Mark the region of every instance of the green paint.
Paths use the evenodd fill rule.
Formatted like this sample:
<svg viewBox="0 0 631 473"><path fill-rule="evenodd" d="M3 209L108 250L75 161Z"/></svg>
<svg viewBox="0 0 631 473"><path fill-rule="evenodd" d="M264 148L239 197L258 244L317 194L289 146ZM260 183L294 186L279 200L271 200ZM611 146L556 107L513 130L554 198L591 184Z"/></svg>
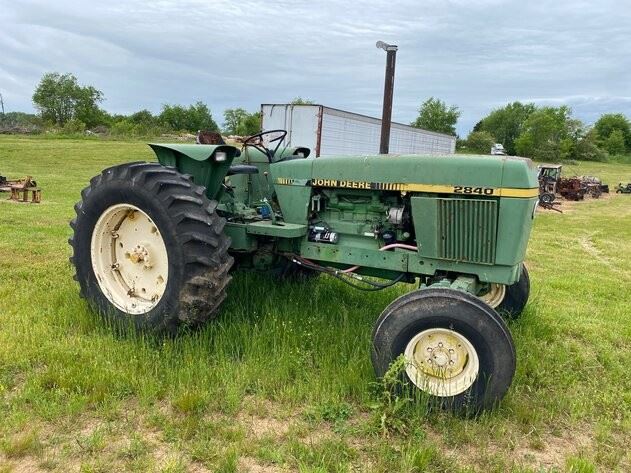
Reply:
<svg viewBox="0 0 631 473"><path fill-rule="evenodd" d="M531 228L538 184L536 168L529 160L502 156L347 156L320 158L303 158L297 155L305 151L299 148L281 148L269 164L267 156L250 146L242 150L228 146L178 145L152 145L161 162L193 175L195 181L207 187L208 197L219 199L219 208L229 220L225 231L232 237L232 250L250 254L254 260L273 251L280 253L293 252L311 260L335 267L362 266L357 272L391 278L403 271L413 276L436 274L442 271L461 275L462 288L476 287L475 281L510 284L518 280ZM323 225L340 235L336 244L308 242L309 228ZM231 163L255 165L260 171L256 174L226 176ZM385 235L390 235L388 240L418 247L418 251L401 250L379 251L386 244ZM263 218L261 206L263 199L270 202L275 218ZM223 164L213 161L214 152L229 151L230 159ZM230 192L221 192L222 181L231 188ZM404 209L401 223L396 218L398 209Z"/></svg>

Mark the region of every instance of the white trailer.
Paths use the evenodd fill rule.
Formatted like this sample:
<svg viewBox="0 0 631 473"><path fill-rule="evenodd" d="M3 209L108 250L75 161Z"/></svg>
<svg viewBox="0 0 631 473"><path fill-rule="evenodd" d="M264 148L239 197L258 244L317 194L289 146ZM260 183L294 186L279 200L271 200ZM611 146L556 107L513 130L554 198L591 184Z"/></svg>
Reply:
<svg viewBox="0 0 631 473"><path fill-rule="evenodd" d="M287 130L286 145L309 147L316 156L339 155L373 155L379 153L381 120L376 118L318 105L268 104L261 104L262 131L278 129ZM393 154L422 154L443 155L455 153L456 140L454 136L429 131L393 122L391 126L389 151Z"/></svg>

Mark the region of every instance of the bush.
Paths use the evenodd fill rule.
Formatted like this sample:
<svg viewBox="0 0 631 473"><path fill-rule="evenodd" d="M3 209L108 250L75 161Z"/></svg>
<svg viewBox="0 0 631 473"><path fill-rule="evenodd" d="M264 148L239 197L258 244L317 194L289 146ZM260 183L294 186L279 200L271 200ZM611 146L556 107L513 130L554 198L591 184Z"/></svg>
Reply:
<svg viewBox="0 0 631 473"><path fill-rule="evenodd" d="M466 141L466 145L467 149L480 153L488 154L495 143L495 139L491 133L484 131L472 131L469 135Z"/></svg>
<svg viewBox="0 0 631 473"><path fill-rule="evenodd" d="M128 119L124 119L116 122L112 125L110 129L110 133L114 136L119 136L117 137L126 136L132 136L134 133L134 124L130 121Z"/></svg>
<svg viewBox="0 0 631 473"><path fill-rule="evenodd" d="M86 123L74 118L69 120L65 123L61 129L62 134L80 134L84 133L86 128Z"/></svg>

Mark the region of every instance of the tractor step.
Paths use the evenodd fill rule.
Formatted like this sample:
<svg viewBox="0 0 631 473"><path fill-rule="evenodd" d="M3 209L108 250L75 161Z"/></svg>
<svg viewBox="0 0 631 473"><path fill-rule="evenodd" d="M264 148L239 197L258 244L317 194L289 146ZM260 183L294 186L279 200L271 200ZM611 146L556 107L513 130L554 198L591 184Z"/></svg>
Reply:
<svg viewBox="0 0 631 473"><path fill-rule="evenodd" d="M257 221L259 222L247 223L246 228L248 234L270 236L286 238L298 238L307 234L308 225L287 223L279 223L274 224L270 221Z"/></svg>

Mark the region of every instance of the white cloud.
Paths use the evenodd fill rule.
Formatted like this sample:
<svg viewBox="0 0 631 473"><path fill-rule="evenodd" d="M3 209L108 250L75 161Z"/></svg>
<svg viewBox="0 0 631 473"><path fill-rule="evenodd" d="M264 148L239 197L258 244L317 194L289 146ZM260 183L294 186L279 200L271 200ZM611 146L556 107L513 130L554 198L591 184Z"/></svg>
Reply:
<svg viewBox="0 0 631 473"><path fill-rule="evenodd" d="M255 110L261 102L285 101L300 94L331 106L378 116L380 112L385 55L373 46L377 39L399 44L395 92L395 120L411 122L421 101L433 95L460 106L463 113L458 129L464 135L488 110L516 99L538 98L541 103L569 103L579 118L589 121L604 111L619 111L631 115L628 47L631 41L631 8L614 1L582 1L532 2L495 0L365 1L236 1L216 0L79 2L34 0L22 1L0 0L0 17L4 26L0 34L0 88L10 109L31 110L30 96L41 75L46 71L74 72L82 82L92 84L104 91L108 110L128 113L145 107L158 112L162 103L188 103L204 99L219 117L225 107L242 106Z"/></svg>

